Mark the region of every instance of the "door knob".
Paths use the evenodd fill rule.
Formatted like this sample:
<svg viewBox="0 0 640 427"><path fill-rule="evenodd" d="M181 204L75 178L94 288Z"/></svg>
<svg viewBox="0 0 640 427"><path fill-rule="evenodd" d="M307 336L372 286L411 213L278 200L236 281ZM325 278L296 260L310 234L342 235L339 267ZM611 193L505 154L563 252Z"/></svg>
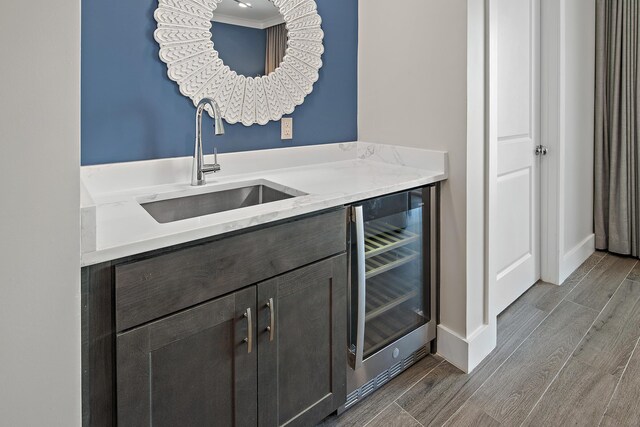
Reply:
<svg viewBox="0 0 640 427"><path fill-rule="evenodd" d="M535 150L535 154L538 156L542 155L543 156L547 155L549 151L548 147L542 145L538 145Z"/></svg>

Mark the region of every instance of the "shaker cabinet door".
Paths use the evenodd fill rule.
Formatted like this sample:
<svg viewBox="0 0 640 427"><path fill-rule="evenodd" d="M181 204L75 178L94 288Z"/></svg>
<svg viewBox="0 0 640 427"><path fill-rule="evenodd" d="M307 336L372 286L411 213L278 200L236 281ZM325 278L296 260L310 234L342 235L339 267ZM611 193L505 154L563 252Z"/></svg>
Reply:
<svg viewBox="0 0 640 427"><path fill-rule="evenodd" d="M336 410L346 400L346 279L346 254L299 269L258 285L258 297L259 393L258 402L260 426L305 426L314 425Z"/></svg>
<svg viewBox="0 0 640 427"><path fill-rule="evenodd" d="M257 373L256 320L256 288L252 287L121 334L117 336L117 384L118 426L253 426L257 424Z"/></svg>

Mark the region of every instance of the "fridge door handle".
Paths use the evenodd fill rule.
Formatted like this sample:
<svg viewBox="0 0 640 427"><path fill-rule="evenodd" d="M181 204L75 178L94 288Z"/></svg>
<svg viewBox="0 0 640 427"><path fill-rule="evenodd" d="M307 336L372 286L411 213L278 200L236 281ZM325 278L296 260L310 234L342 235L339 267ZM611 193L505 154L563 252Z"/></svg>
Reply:
<svg viewBox="0 0 640 427"><path fill-rule="evenodd" d="M357 304L356 345L355 352L354 369L358 369L362 367L363 359L366 307L366 279L365 256L365 242L364 225L363 206L355 206L353 208L356 232L357 272L357 284L358 288L357 297Z"/></svg>

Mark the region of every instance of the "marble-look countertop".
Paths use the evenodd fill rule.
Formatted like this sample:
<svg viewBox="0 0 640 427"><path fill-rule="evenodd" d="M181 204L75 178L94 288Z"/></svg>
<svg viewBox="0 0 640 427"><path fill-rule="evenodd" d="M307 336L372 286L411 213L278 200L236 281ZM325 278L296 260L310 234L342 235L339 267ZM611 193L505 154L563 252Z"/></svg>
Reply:
<svg viewBox="0 0 640 427"><path fill-rule="evenodd" d="M447 153L359 142L349 143L218 155L223 173L207 176L207 186L191 187L189 181L191 162L190 158L83 167L82 224L83 242L82 265L87 266L145 252L339 206L444 180L448 177ZM159 225L139 203L211 192L236 187L238 183L274 183L276 188L286 187L307 194L298 197Z"/></svg>

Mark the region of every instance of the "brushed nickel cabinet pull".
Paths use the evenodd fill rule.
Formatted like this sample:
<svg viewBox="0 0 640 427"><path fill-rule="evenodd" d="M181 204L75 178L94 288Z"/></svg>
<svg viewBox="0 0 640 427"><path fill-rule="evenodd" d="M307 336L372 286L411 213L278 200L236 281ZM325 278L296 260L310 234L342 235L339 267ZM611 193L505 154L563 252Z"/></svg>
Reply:
<svg viewBox="0 0 640 427"><path fill-rule="evenodd" d="M244 318L248 319L247 320L248 327L247 328L247 333L248 337L243 340L247 345L247 353L251 353L252 352L253 342L253 326L251 309L247 308L246 312L244 314Z"/></svg>
<svg viewBox="0 0 640 427"><path fill-rule="evenodd" d="M275 328L275 313L274 302L273 298L270 298L266 305L269 308L270 312L270 325L265 329L270 332L269 333L269 340L272 341L274 340Z"/></svg>

